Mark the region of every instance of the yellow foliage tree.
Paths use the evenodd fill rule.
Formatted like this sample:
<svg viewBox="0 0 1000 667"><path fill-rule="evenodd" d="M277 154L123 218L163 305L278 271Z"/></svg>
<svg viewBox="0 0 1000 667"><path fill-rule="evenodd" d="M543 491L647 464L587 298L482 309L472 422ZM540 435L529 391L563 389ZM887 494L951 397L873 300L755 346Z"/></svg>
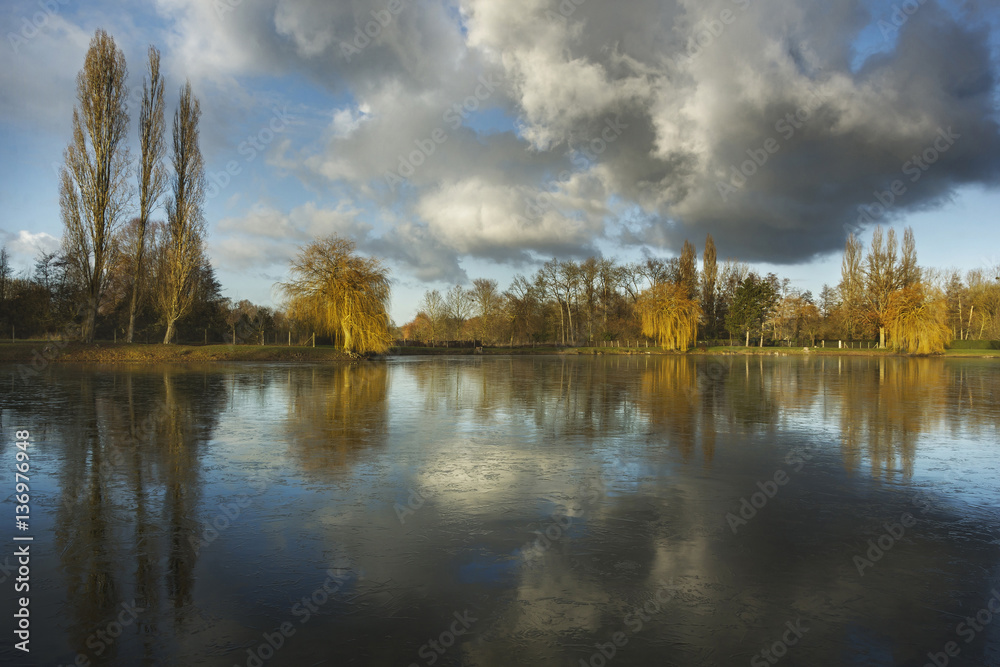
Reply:
<svg viewBox="0 0 1000 667"><path fill-rule="evenodd" d="M886 312L887 331L892 347L898 351L903 351L913 354L933 354L943 352L950 337L950 331L947 325L947 305L945 299L939 295L927 295L921 282L897 290L890 295Z"/></svg>
<svg viewBox="0 0 1000 667"><path fill-rule="evenodd" d="M641 321L642 333L657 340L659 345L669 350L687 350L697 338L697 325L702 311L697 303L689 296L689 285L670 283L657 283L641 294L636 304L636 309Z"/></svg>
<svg viewBox="0 0 1000 667"><path fill-rule="evenodd" d="M390 298L390 285L389 272L380 260L356 255L353 241L333 236L314 241L301 250L291 266L291 280L278 285L288 300L289 315L295 320L315 327L319 331L333 336L345 351L353 351L364 354L385 352L392 343L387 312Z"/></svg>

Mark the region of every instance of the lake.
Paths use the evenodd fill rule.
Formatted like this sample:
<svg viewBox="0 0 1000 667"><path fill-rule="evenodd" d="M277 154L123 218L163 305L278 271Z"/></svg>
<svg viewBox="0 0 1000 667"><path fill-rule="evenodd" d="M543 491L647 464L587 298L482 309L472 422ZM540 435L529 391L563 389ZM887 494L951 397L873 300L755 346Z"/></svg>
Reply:
<svg viewBox="0 0 1000 667"><path fill-rule="evenodd" d="M417 665L1000 665L1000 364L992 360L873 357L636 356L410 357L345 366L258 364L151 367L54 366L24 381L11 366L1 367L6 550L0 557L5 600L30 594L30 654L15 649L15 605L7 603L0 653L4 665ZM18 429L30 431L29 530L16 531L14 472ZM14 594L18 548L30 545L30 592Z"/></svg>

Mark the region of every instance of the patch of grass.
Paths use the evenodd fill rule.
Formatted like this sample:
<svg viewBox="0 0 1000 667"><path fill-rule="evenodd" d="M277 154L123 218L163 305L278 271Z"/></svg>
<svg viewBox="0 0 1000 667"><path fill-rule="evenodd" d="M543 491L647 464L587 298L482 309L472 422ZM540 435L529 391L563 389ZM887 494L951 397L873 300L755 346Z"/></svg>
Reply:
<svg viewBox="0 0 1000 667"><path fill-rule="evenodd" d="M56 362L137 363L197 362L206 361L349 361L353 358L339 349L331 347L294 347L270 345L261 346L247 345L204 345L194 346L151 344L99 343L90 344L72 343L65 345L51 341L21 341L14 343L0 344L0 362L17 363L27 363L43 358Z"/></svg>

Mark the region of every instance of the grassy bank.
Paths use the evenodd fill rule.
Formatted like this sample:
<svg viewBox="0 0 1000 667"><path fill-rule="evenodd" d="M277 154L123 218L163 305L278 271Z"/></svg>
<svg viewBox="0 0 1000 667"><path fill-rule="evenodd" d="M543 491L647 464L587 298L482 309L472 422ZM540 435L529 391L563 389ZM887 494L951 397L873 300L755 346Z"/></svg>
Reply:
<svg viewBox="0 0 1000 667"><path fill-rule="evenodd" d="M42 357L61 363L135 363L140 364L188 362L350 362L355 358L334 347L292 347L276 345L199 345L195 346L148 344L100 343L91 344L71 343L63 347L50 341L21 341L0 344L0 363L29 363ZM734 347L724 346L694 349L686 353L691 355L814 356L894 356L895 352L870 349L810 348L808 352L799 347ZM481 354L485 356L510 355L643 355L681 354L654 347L571 347L517 347L483 348ZM477 353L471 348L420 347L392 348L388 356L471 356ZM984 349L946 350L943 357L1000 358L1000 350Z"/></svg>
<svg viewBox="0 0 1000 667"><path fill-rule="evenodd" d="M301 361L350 361L351 357L340 350L332 347L295 347L268 345L263 346L245 345L202 345L194 346L151 344L97 343L93 344L71 343L63 347L49 341L25 341L13 343L0 344L0 362L23 363L36 360L38 354L55 362L148 363L225 361Z"/></svg>
<svg viewBox="0 0 1000 667"><path fill-rule="evenodd" d="M677 354L706 355L796 356L816 355L833 356L904 356L890 350L859 348L809 348L808 352L801 347L718 346L693 349L685 353L664 350L658 347L591 347L515 346L516 347L483 348L481 355L630 355L673 355ZM435 356L439 355L466 356L478 354L471 348L419 347L393 348L391 356ZM1000 350L984 349L964 349L960 350L945 350L944 357L1000 357Z"/></svg>

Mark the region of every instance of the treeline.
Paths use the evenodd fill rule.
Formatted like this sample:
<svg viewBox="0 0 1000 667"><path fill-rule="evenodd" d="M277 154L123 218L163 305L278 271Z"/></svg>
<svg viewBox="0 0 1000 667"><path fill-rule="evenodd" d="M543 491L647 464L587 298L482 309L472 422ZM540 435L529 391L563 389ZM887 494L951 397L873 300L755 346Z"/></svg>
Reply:
<svg viewBox="0 0 1000 667"><path fill-rule="evenodd" d="M53 337L68 338L79 329L74 325L80 321L86 301L85 289L68 265L64 255L57 252L39 254L32 269L15 274L9 262L9 252L0 246L0 340ZM234 301L221 297L221 286L210 264L206 263L199 270L189 312L175 326L175 340L183 342L228 342L261 343L267 334L274 338L276 328L285 326L280 313L273 308L258 306L247 300ZM116 255L109 272L108 285L102 296L95 329L96 339L126 341L130 320L134 325L134 342L162 343L166 327L149 287L141 294L135 318L131 317L131 264L123 255ZM161 271L155 258L149 263L152 270L148 285L155 285Z"/></svg>
<svg viewBox="0 0 1000 667"><path fill-rule="evenodd" d="M699 267L694 246L686 241L680 257L621 263L605 258L589 258L581 262L550 260L531 276L517 275L505 290L495 280L475 279L470 288L456 285L443 293L437 290L425 292L416 317L398 330L402 339L429 342L448 340L475 340L490 344L602 345L604 341L627 341L646 336L672 347L687 348L694 340L763 345L775 344L802 345L825 339L878 341L881 346L914 351L939 348L950 339L1000 339L1000 267L959 272L919 268L912 231L907 229L898 248L894 231L875 230L867 254L853 234L846 244L841 281L835 288L825 284L818 295L790 287L790 281L771 273L762 276L745 263L730 258L719 265L712 236L707 236ZM687 337L682 330L695 327Z"/></svg>

